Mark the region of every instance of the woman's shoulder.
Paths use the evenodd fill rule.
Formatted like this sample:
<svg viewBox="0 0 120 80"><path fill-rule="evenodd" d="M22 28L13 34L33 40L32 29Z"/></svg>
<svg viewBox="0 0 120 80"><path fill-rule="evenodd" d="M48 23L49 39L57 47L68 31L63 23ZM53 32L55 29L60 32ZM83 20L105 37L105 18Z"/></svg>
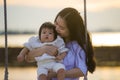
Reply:
<svg viewBox="0 0 120 80"><path fill-rule="evenodd" d="M79 45L77 41L72 41L67 44L69 44L74 47L78 47Z"/></svg>

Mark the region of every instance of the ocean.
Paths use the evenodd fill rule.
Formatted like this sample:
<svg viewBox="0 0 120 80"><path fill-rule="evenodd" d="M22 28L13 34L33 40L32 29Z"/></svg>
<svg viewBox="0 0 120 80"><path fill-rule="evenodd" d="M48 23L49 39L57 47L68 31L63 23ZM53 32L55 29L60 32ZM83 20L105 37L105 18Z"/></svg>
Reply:
<svg viewBox="0 0 120 80"><path fill-rule="evenodd" d="M90 34L92 38L93 47L94 46L98 46L96 47L103 46L120 46L120 32L93 32L95 33L90 33ZM37 36L37 34L16 34L14 35L8 35L8 47L23 47L23 43L27 41L31 36ZM0 47L4 47L5 45L5 36L4 35L0 35Z"/></svg>

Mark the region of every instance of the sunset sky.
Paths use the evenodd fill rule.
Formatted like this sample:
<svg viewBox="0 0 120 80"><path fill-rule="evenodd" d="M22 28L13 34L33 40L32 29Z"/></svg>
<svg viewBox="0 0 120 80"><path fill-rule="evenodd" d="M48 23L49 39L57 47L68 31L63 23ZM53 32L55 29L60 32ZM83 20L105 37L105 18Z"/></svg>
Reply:
<svg viewBox="0 0 120 80"><path fill-rule="evenodd" d="M56 15L60 10L66 7L73 7L77 9L81 14L83 17L84 13L83 4L83 0L6 0L7 2L8 27L8 30L28 31L37 31L39 27L42 23L46 21L50 21L53 22ZM120 0L86 0L87 2L87 14L88 30L93 31L115 31L120 32ZM0 0L0 31L4 30L4 15L3 0Z"/></svg>
<svg viewBox="0 0 120 80"><path fill-rule="evenodd" d="M79 9L83 8L80 6L83 5L83 1L85 0L6 0L8 5L14 6L12 5L25 6L38 7L53 8L59 8L68 6L72 6L78 8ZM87 6L88 10L96 11L100 10L104 10L108 8L120 8L120 0L114 0L116 1L112 0L86 0L87 2ZM2 0L1 0L0 4L3 5L3 4Z"/></svg>

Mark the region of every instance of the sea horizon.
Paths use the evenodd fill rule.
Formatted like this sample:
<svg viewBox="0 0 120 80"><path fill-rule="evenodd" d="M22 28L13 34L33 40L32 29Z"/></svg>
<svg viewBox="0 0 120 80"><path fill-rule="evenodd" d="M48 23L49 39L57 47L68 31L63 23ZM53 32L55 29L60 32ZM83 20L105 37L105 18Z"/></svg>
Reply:
<svg viewBox="0 0 120 80"><path fill-rule="evenodd" d="M90 34L92 41L94 47L107 46L111 46L109 47L114 46L120 46L120 32L90 32ZM8 47L23 47L24 42L25 42L32 36L37 36L37 33L33 33L32 31L31 33L25 32L27 33L24 33L20 34L22 33L16 34L18 33L13 34L9 34L7 35L8 37L8 41L7 44L8 42ZM0 39L1 43L0 41L0 47L4 47L5 45L5 35L3 34L1 36L0 34Z"/></svg>

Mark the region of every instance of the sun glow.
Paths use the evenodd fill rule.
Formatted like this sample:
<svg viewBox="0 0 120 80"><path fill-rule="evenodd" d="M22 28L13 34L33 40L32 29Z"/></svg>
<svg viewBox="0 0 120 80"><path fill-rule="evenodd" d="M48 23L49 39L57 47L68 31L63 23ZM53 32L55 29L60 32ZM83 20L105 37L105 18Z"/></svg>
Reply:
<svg viewBox="0 0 120 80"><path fill-rule="evenodd" d="M116 33L93 33L91 34L93 46L120 46L120 32ZM8 46L11 47L23 47L23 43L28 40L28 38L32 37L30 36L35 36L35 34L31 35L8 35ZM0 41L1 39L0 46L0 47L4 47L5 40L4 39L4 35L0 35Z"/></svg>
<svg viewBox="0 0 120 80"><path fill-rule="evenodd" d="M84 1L82 0L51 0L53 1L49 0L7 0L7 4L10 5L26 6L37 7L52 8L59 8L68 7L69 6L74 7L78 9L83 9L83 7ZM103 10L107 8L112 8L113 7L118 8L119 7L120 9L120 4L119 6L120 2L120 0L114 0L116 1L112 0L99 0L101 1L97 0L88 0L87 3L87 9L90 11L98 11ZM4 2L0 1L0 5L4 4L2 3ZM109 5L108 3L109 1Z"/></svg>
<svg viewBox="0 0 120 80"><path fill-rule="evenodd" d="M92 36L92 41L94 46L120 46L120 33L119 32L117 33L93 33Z"/></svg>

